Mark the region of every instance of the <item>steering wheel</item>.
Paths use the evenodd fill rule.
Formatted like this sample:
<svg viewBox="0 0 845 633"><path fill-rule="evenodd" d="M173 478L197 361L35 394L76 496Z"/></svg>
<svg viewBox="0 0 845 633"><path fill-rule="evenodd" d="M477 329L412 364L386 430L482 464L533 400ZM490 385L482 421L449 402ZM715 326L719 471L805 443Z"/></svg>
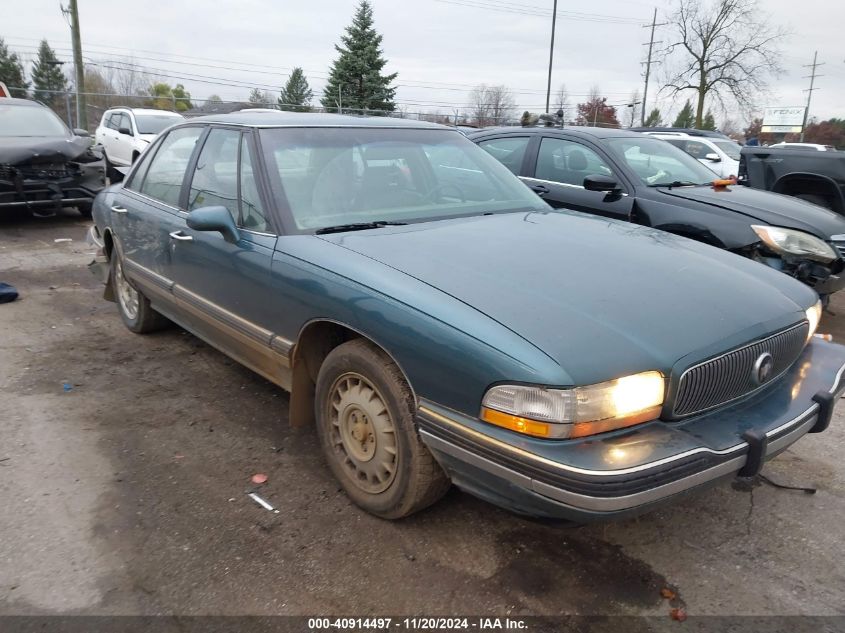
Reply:
<svg viewBox="0 0 845 633"><path fill-rule="evenodd" d="M462 189L453 183L443 183L435 185L435 186L423 195L424 199L432 202L436 202L436 194L443 194L446 190L451 188L453 192L457 192L459 198L461 202L466 202L466 196Z"/></svg>

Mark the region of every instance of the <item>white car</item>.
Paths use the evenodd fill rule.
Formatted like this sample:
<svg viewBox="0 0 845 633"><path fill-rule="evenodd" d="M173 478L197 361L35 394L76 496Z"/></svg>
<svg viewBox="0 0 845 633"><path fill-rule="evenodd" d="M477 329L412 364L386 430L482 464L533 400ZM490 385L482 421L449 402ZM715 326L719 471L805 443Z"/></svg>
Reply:
<svg viewBox="0 0 845 633"><path fill-rule="evenodd" d="M172 125L184 121L184 117L177 113L153 109L131 108L120 107L106 110L95 133L96 142L103 146L108 171L112 173L115 166L130 166L153 140L164 130Z"/></svg>
<svg viewBox="0 0 845 633"><path fill-rule="evenodd" d="M788 142L781 142L768 146L774 148L816 151L836 151L836 148L830 145L808 143Z"/></svg>
<svg viewBox="0 0 845 633"><path fill-rule="evenodd" d="M724 139L714 137L694 136L681 133L668 133L662 134L652 133L650 135L667 141L683 150L698 160L721 178L727 178L738 175L741 147L735 142L726 138Z"/></svg>

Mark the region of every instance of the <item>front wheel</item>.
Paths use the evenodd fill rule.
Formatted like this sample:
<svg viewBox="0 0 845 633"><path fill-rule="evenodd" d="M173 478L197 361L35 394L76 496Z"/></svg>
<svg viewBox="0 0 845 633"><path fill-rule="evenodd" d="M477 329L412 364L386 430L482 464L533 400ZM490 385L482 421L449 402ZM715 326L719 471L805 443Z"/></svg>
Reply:
<svg viewBox="0 0 845 633"><path fill-rule="evenodd" d="M119 313L123 322L130 331L137 333L146 333L161 329L169 323L167 319L153 309L148 299L132 285L125 275L123 261L116 249L111 256L111 279L114 286L114 291Z"/></svg>
<svg viewBox="0 0 845 633"><path fill-rule="evenodd" d="M416 433L414 421L414 399L401 371L384 352L363 339L356 339L343 344L331 351L321 366L317 380L315 403L318 433L323 452L330 468L350 498L363 509L381 518L394 519L405 517L434 503L449 489L450 481Z"/></svg>

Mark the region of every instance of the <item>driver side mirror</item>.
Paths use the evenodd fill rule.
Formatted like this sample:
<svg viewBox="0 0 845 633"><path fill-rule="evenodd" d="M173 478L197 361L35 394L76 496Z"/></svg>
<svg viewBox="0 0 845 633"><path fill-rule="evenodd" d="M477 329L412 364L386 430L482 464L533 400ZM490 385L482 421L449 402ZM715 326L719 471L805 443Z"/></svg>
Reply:
<svg viewBox="0 0 845 633"><path fill-rule="evenodd" d="M81 128L73 128L72 132L75 136L86 137L90 137L90 133L85 129Z"/></svg>
<svg viewBox="0 0 845 633"><path fill-rule="evenodd" d="M237 243L239 240L239 231L231 215L226 207L222 206L208 206L195 209L189 213L186 221L188 227L197 231L215 231L220 232L226 241L232 243Z"/></svg>
<svg viewBox="0 0 845 633"><path fill-rule="evenodd" d="M703 157L707 160L715 163L716 162L721 162L721 160L720 156L716 153L708 153Z"/></svg>
<svg viewBox="0 0 845 633"><path fill-rule="evenodd" d="M621 189L615 179L609 176L597 174L584 177L583 186L586 190L591 191L605 192L612 193L619 192Z"/></svg>
<svg viewBox="0 0 845 633"><path fill-rule="evenodd" d="M131 129L126 127L120 127L118 130L119 134L133 136Z"/></svg>

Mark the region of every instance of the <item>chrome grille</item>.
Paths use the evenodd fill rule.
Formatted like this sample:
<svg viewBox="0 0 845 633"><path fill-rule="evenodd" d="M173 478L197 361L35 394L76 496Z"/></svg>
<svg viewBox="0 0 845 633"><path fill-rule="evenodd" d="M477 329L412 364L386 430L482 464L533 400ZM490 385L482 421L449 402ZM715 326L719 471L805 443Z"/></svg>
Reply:
<svg viewBox="0 0 845 633"><path fill-rule="evenodd" d="M694 366L684 372L681 377L674 405L674 416L686 416L706 410L746 395L761 387L754 380L752 374L756 360L765 352L771 354L774 364L771 378L766 385L785 371L796 359L804 348L808 332L809 325L805 322L759 341L755 342Z"/></svg>
<svg viewBox="0 0 845 633"><path fill-rule="evenodd" d="M840 257L845 258L845 240L835 239L842 236L833 236L832 243L834 247L840 256Z"/></svg>

